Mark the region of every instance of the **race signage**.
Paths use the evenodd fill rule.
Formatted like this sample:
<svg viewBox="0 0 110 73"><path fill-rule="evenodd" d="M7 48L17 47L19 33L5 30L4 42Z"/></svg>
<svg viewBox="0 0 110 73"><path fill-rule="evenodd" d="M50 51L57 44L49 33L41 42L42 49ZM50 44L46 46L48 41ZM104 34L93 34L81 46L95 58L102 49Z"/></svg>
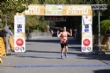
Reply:
<svg viewBox="0 0 110 73"><path fill-rule="evenodd" d="M92 10L90 5L56 5L52 4L40 5L32 4L27 7L29 8L22 13L25 15L38 15L53 16L77 16L88 15L92 15Z"/></svg>
<svg viewBox="0 0 110 73"><path fill-rule="evenodd" d="M93 47L92 43L93 45L92 38L92 16L82 16L82 48L81 46L82 52L92 52L93 51Z"/></svg>
<svg viewBox="0 0 110 73"><path fill-rule="evenodd" d="M14 51L17 52L25 52L26 48L25 50L25 16L23 15L15 15L14 18Z"/></svg>
<svg viewBox="0 0 110 73"><path fill-rule="evenodd" d="M26 10L22 13L25 15L44 15L44 5L29 5L28 8L28 10Z"/></svg>
<svg viewBox="0 0 110 73"><path fill-rule="evenodd" d="M62 5L45 5L45 15L51 16L51 15L55 16L58 15L56 16L62 15Z"/></svg>
<svg viewBox="0 0 110 73"><path fill-rule="evenodd" d="M42 15L47 17L44 17L46 21L47 20L52 20L50 21L57 20L63 20L65 19L61 17L62 16L82 16L82 45L81 50L82 48L82 52L91 52L93 51L92 32L92 10L91 5L52 5L54 4L38 5L34 4L32 5L33 4L29 5L27 10L26 10L21 14L28 15ZM20 49L25 49L25 46L22 45L25 44L24 37L25 33L24 28L25 25L24 20L25 22L24 16L15 16L15 34L16 42L15 40L16 45L15 46L17 51L15 52L21 52L18 47L20 47ZM23 53L26 50L22 50ZM56 16L61 16L60 17L56 17ZM21 18L20 19L20 20L17 19Z"/></svg>
<svg viewBox="0 0 110 73"><path fill-rule="evenodd" d="M63 5L62 15L65 16L73 16L71 15L78 16L87 15L91 15L92 13L91 6L87 5Z"/></svg>

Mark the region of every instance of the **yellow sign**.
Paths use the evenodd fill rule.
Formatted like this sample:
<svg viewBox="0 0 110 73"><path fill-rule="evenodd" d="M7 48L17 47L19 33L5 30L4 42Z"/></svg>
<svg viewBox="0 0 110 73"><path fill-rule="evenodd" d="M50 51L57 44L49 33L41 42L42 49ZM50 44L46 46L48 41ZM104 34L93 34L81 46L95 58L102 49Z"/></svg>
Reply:
<svg viewBox="0 0 110 73"><path fill-rule="evenodd" d="M82 32L82 38L92 38L91 33L88 33Z"/></svg>
<svg viewBox="0 0 110 73"><path fill-rule="evenodd" d="M63 9L62 15L66 16L70 16L74 15L75 16L88 15L92 15L92 10L90 5L65 5L64 4Z"/></svg>
<svg viewBox="0 0 110 73"><path fill-rule="evenodd" d="M3 63L1 57L0 59L0 63Z"/></svg>
<svg viewBox="0 0 110 73"><path fill-rule="evenodd" d="M44 15L44 5L29 5L28 8L28 10L26 10L22 13L25 15Z"/></svg>

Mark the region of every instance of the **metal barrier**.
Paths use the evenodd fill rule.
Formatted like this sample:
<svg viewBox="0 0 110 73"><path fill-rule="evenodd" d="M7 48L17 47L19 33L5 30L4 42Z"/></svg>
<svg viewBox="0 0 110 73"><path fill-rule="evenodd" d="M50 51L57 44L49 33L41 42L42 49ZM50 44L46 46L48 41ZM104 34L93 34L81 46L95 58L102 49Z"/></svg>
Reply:
<svg viewBox="0 0 110 73"><path fill-rule="evenodd" d="M108 41L107 46L108 49L107 49L110 53L110 37L108 37Z"/></svg>
<svg viewBox="0 0 110 73"><path fill-rule="evenodd" d="M110 41L110 37L103 35L101 37L100 43L101 43L100 47L101 45L102 51L106 52L109 52L110 50L110 43L109 45ZM97 49L98 45L99 47L98 42L98 35L93 35L93 43L94 49Z"/></svg>
<svg viewBox="0 0 110 73"><path fill-rule="evenodd" d="M33 32L35 33L31 33L27 34L27 37L25 38L30 39L41 37L50 37L52 35L48 32Z"/></svg>

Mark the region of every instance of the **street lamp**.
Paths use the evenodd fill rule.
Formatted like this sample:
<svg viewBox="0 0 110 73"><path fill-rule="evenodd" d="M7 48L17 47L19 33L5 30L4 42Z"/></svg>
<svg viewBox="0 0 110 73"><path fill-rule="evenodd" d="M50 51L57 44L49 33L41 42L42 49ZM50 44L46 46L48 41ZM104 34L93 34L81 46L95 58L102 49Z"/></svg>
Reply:
<svg viewBox="0 0 110 73"><path fill-rule="evenodd" d="M101 46L101 42L100 44L101 39L99 38L101 38L100 29L100 10L106 10L107 8L107 4L99 4L99 2L98 0L98 4L91 4L93 10L97 10L98 12L98 51L94 52L97 54L104 54L106 53L102 51Z"/></svg>

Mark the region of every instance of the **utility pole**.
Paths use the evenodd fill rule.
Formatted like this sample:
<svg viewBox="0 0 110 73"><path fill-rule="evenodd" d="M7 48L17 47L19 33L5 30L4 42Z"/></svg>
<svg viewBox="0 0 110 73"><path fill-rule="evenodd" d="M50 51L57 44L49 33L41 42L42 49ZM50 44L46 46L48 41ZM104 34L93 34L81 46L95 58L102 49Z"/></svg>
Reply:
<svg viewBox="0 0 110 73"><path fill-rule="evenodd" d="M100 10L107 10L107 4L99 4L99 2L98 0L98 4L91 4L92 8L92 10L97 10L98 12L98 51L95 53L99 54L97 53L103 53L102 50L100 40L101 40L100 29Z"/></svg>

